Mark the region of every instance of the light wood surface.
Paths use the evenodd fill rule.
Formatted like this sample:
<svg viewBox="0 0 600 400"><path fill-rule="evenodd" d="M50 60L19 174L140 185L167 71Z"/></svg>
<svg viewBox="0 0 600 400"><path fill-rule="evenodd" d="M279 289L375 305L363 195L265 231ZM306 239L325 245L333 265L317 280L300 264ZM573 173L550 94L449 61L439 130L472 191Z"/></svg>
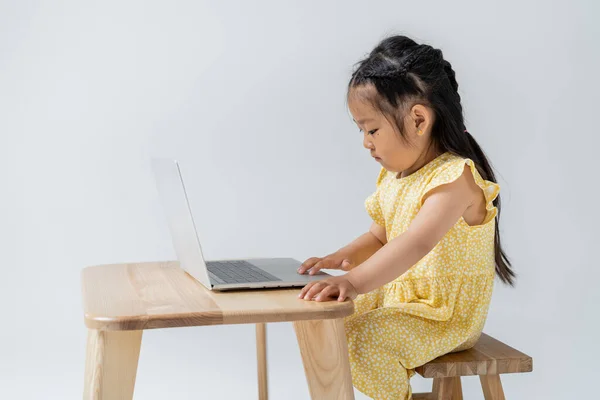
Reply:
<svg viewBox="0 0 600 400"><path fill-rule="evenodd" d="M142 331L105 331L89 330L88 334L84 383L84 400L131 400L133 396L142 335Z"/></svg>
<svg viewBox="0 0 600 400"><path fill-rule="evenodd" d="M481 337L473 348L462 352L452 353L442 356L420 367L416 368L416 372L422 376L428 378L438 378L477 375L495 375L509 373L532 372L532 359L525 354L483 333Z"/></svg>
<svg viewBox="0 0 600 400"><path fill-rule="evenodd" d="M152 262L148 263L117 264L84 268L82 275L83 298L86 326L91 329L106 330L141 330L159 328L208 325L274 322L340 318L351 314L354 310L352 301L340 302L335 301L325 302L304 301L297 298L300 289L253 290L230 292L216 292L208 290L179 267L178 262Z"/></svg>
<svg viewBox="0 0 600 400"><path fill-rule="evenodd" d="M268 400L267 360L266 345L266 324L260 323L256 325L256 335L257 357L258 386L259 394L259 400Z"/></svg>
<svg viewBox="0 0 600 400"><path fill-rule="evenodd" d="M354 399L354 394L351 377L344 324L342 319L330 320L300 321L293 322L302 357L305 372L309 387L311 398L315 400L349 400Z"/></svg>
<svg viewBox="0 0 600 400"><path fill-rule="evenodd" d="M480 376L480 379L484 395L485 400L505 400L505 398L501 382L499 375L486 375L484 376Z"/></svg>

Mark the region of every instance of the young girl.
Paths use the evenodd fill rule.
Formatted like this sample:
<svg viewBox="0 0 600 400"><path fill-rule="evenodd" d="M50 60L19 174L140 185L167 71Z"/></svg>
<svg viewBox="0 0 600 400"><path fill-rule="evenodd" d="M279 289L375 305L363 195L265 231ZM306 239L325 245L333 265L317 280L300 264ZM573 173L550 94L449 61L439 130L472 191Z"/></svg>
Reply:
<svg viewBox="0 0 600 400"><path fill-rule="evenodd" d="M300 293L300 298L317 301L355 299L355 313L345 319L353 383L362 392L375 399L406 399L412 397L409 381L414 369L443 354L471 348L480 336L488 312L495 272L504 283L512 284L515 276L500 243L498 219L500 205L499 188L489 162L478 144L465 128L455 72L440 50L414 41L404 36L393 36L382 41L358 67L351 77L347 97L349 109L364 138L364 146L382 167L378 177L376 190L366 201L366 209L374 221L369 231L336 252L323 258L310 258L303 263L298 272L313 274L323 268L335 268L350 271L344 275L309 284Z"/></svg>

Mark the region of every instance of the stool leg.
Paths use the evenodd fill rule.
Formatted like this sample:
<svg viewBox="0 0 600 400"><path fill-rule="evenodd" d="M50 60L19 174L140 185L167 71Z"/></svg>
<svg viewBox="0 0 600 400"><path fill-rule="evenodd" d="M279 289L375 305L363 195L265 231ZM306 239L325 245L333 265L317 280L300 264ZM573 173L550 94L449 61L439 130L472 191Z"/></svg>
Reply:
<svg viewBox="0 0 600 400"><path fill-rule="evenodd" d="M499 375L481 375L480 378L485 400L505 400L505 398L501 382Z"/></svg>
<svg viewBox="0 0 600 400"><path fill-rule="evenodd" d="M317 320L297 321L293 323L299 345L311 397L314 400L354 400L354 394L350 370L348 350L343 319L331 319L327 320Z"/></svg>
<svg viewBox="0 0 600 400"><path fill-rule="evenodd" d="M454 389L456 382L455 378L452 377L448 378L434 378L433 384L432 395L431 399L438 400L453 400Z"/></svg>
<svg viewBox="0 0 600 400"><path fill-rule="evenodd" d="M142 335L142 331L101 331L89 329L88 333L84 385L84 400L132 399L133 395L140 349Z"/></svg>
<svg viewBox="0 0 600 400"><path fill-rule="evenodd" d="M267 369L266 339L266 323L257 323L256 326L256 336L257 354L258 366L257 364L258 376L259 400L268 400L268 392Z"/></svg>
<svg viewBox="0 0 600 400"><path fill-rule="evenodd" d="M456 377L452 378L454 381L453 387L452 400L463 400L462 386L460 377Z"/></svg>

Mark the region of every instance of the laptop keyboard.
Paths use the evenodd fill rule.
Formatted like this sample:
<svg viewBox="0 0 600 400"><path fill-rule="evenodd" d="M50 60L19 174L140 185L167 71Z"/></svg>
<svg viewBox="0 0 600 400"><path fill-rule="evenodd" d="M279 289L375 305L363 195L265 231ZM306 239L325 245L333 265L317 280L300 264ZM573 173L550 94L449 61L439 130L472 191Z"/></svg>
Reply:
<svg viewBox="0 0 600 400"><path fill-rule="evenodd" d="M206 263L209 272L211 276L211 280L214 280L216 283L225 284L280 281L282 280L274 276L246 261L240 260L234 260L232 261L210 261Z"/></svg>

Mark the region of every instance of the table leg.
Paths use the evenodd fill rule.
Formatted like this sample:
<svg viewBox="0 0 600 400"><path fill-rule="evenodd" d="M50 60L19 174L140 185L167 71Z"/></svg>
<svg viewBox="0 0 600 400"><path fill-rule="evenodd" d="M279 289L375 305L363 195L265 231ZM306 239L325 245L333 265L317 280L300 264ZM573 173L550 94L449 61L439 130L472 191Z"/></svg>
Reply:
<svg viewBox="0 0 600 400"><path fill-rule="evenodd" d="M343 319L330 319L326 320L317 320L299 321L293 322L302 357L306 377L308 382L311 398L315 400L354 400L354 394L351 377L347 345Z"/></svg>
<svg viewBox="0 0 600 400"><path fill-rule="evenodd" d="M132 400L142 336L142 331L101 331L89 329L88 332L83 400L111 400L115 399Z"/></svg>
<svg viewBox="0 0 600 400"><path fill-rule="evenodd" d="M267 368L266 339L266 323L256 323L256 334L257 356L258 366L257 364L258 378L259 400L268 400L268 391Z"/></svg>

